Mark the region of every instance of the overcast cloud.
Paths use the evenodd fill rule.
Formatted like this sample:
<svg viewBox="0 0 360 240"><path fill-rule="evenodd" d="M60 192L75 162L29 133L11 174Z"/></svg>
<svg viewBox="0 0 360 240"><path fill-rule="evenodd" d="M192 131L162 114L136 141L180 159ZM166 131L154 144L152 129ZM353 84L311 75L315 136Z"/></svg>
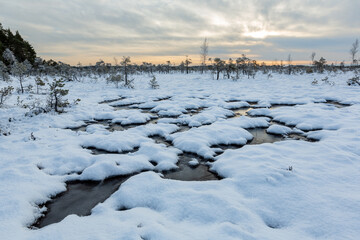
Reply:
<svg viewBox="0 0 360 240"><path fill-rule="evenodd" d="M331 61L350 60L349 49L356 38L360 38L360 1L354 0L334 1L336 0L317 1L299 0L284 1L280 0L225 1L213 0L208 1L190 0L175 1L165 0L158 1L142 0L123 1L99 0L33 0L14 0L10 1L0 0L0 21L4 27L19 31L33 45L40 56L46 59L52 58L74 64L80 61L85 64L93 63L100 58L109 61L114 57L128 55L137 61L178 61L186 55L192 56L194 62L198 61L199 47L205 36L209 39L209 56L226 58L239 56L243 53L256 59L269 61L285 59L289 53L294 60L309 61L311 52L315 51L318 57L322 56Z"/></svg>

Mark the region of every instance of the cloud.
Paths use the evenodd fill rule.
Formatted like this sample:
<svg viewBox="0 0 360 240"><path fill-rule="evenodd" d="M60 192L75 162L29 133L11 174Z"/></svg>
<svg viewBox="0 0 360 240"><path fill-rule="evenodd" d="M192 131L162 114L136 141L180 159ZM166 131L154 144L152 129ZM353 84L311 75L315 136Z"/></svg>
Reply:
<svg viewBox="0 0 360 240"><path fill-rule="evenodd" d="M99 0L50 1L46 0L29 1L25 0L10 1L0 0L0 21L6 27L18 30L32 43L40 56L67 61L73 65L80 61L87 62L92 59L126 55L133 56L171 56L198 55L201 42L206 36L210 40L210 55L225 57L239 54L243 51L260 59L275 59L293 52L300 58L308 59L308 52L317 50L335 60L341 60L348 57L348 48L360 32L360 19L357 12L360 7L360 2L351 0L338 1L332 0L323 1L293 0L288 1L280 0L269 1L263 0L246 1L242 0L210 0L206 1L194 0L173 1L169 0L152 1L142 0L125 0L121 1Z"/></svg>

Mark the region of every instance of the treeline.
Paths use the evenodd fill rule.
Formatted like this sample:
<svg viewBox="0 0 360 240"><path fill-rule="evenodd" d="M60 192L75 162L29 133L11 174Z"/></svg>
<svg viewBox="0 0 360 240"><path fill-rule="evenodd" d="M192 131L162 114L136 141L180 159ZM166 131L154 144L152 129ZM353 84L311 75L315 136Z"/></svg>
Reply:
<svg viewBox="0 0 360 240"><path fill-rule="evenodd" d="M0 61L2 61L7 66L11 64L8 59L4 58L4 53L6 49L8 49L13 53L15 57L18 62L23 62L26 60L30 62L32 64L34 64L36 57L36 53L34 49L31 45L30 43L23 39L23 38L17 30L14 35L10 29L4 29L1 23L0 24Z"/></svg>
<svg viewBox="0 0 360 240"><path fill-rule="evenodd" d="M311 53L311 65L293 65L291 55L289 55L288 60L279 64L267 65L250 58L243 54L237 58L221 59L217 57L213 58L208 58L208 45L207 38L201 46L201 57L202 61L200 65L191 65L192 61L188 56L178 65L173 64L169 61L163 64L153 64L148 62L144 62L140 64L132 63L130 57L124 57L119 61L114 57L115 64L107 63L100 59L94 66L83 66L79 63L76 67L59 61L50 60L46 61L36 56L36 52L30 44L22 38L17 30L14 35L10 29L4 29L0 22L0 80L9 81L11 75L20 79L21 92L25 92L21 81L27 76L42 76L46 75L59 76L68 81L75 81L84 77L99 77L104 76L110 79L115 79L114 76L123 75L122 79L128 84L130 80L129 75L146 74L151 76L156 73L164 74L177 73L182 73L186 74L194 72L203 73L210 73L213 78L218 80L222 78L236 80L243 77L250 78L254 78L257 73L267 74L270 78L272 73L289 74L310 74L316 72L345 72L354 69L357 75L360 69L356 55L359 49L359 44L358 39L354 42L350 51L353 62L351 66L346 66L343 61L338 65L328 64L325 58L315 59L316 52Z"/></svg>

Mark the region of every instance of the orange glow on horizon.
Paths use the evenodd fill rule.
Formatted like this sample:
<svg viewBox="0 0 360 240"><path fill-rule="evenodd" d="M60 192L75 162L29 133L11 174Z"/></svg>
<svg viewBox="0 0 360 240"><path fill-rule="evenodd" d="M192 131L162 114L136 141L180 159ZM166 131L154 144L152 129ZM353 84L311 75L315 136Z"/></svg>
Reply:
<svg viewBox="0 0 360 240"><path fill-rule="evenodd" d="M155 64L167 64L167 61L170 61L171 65L179 65L181 62L186 60L186 56L130 56L131 60L131 63L140 65L144 62ZM74 60L74 57L56 57L52 58L50 57L49 57L43 59L47 60L53 59L55 61L59 61L75 66L80 62L82 66L96 65L94 64L102 59L106 63L111 63L111 65L115 65L114 57L79 57L80 60ZM246 56L253 60L256 60L257 64L261 65L263 62L267 65L279 65L281 64L281 60L267 60L255 59L257 58L250 55ZM200 55L189 55L188 58L191 59L192 63L190 66L200 65ZM292 61L292 65L311 65L310 60L300 60L296 61ZM328 61L328 64L340 64L340 61ZM123 56L116 57L118 64L119 64ZM230 57L219 57L223 60L227 61ZM282 62L284 66L288 65L288 61L284 60ZM205 65L211 65L211 61L207 61ZM231 58L235 61L237 57L232 56ZM211 57L213 59L217 57Z"/></svg>

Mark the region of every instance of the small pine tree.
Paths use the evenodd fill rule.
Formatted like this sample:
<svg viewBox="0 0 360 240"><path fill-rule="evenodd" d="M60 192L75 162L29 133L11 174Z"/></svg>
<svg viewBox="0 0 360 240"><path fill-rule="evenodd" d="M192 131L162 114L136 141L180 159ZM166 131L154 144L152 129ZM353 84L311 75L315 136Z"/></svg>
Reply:
<svg viewBox="0 0 360 240"><path fill-rule="evenodd" d="M158 89L159 87L159 85L157 81L155 76L152 76L152 78L149 82L150 87L153 89Z"/></svg>
<svg viewBox="0 0 360 240"><path fill-rule="evenodd" d="M224 61L219 58L215 58L214 61L214 67L216 71L216 77L217 75L216 79L219 80L219 76L220 72L224 69L225 63L225 61Z"/></svg>
<svg viewBox="0 0 360 240"><path fill-rule="evenodd" d="M39 90L41 86L45 86L45 82L39 77L36 77L35 81L36 85L37 94L39 94Z"/></svg>
<svg viewBox="0 0 360 240"><path fill-rule="evenodd" d="M69 90L62 88L65 86L63 78L58 79L60 80L54 79L54 81L53 82L49 84L50 89L50 93L48 101L48 105L50 108L55 110L55 112L61 113L63 112L63 108L69 105L69 103L68 101L63 99L63 97L67 95L69 91Z"/></svg>
<svg viewBox="0 0 360 240"><path fill-rule="evenodd" d="M124 70L124 77L125 82L124 86L128 86L132 84L128 82L128 76L129 72L128 71L129 65L131 62L130 57L128 56L123 56L122 60L120 64L123 66Z"/></svg>

